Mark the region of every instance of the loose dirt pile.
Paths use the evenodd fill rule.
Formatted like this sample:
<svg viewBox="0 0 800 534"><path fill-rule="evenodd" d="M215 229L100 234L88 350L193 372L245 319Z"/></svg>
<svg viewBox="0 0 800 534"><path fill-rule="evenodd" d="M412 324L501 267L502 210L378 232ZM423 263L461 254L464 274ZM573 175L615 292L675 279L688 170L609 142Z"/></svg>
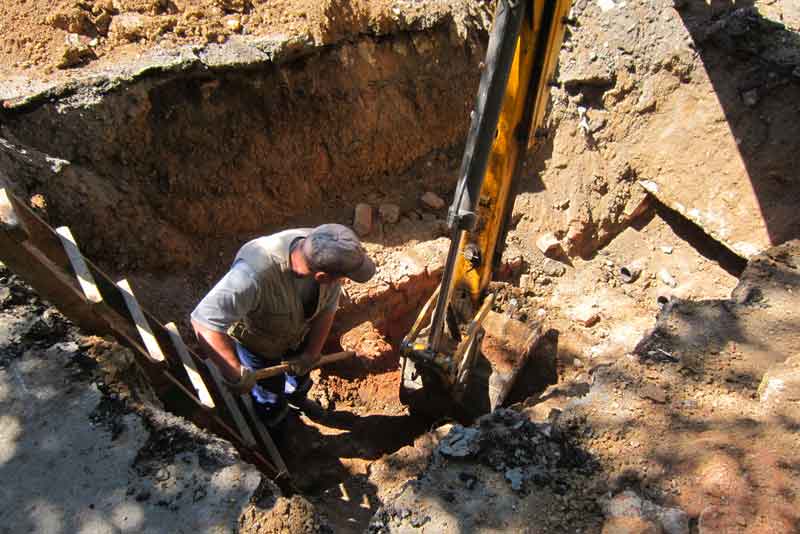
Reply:
<svg viewBox="0 0 800 534"><path fill-rule="evenodd" d="M800 417L797 402L797 360L798 342L794 334L800 267L800 243L794 242L768 251L751 262L730 299L690 301L672 298L651 333L631 352L610 363L589 363L587 372L509 410L499 410L479 420L473 428L454 427L439 433L436 447L421 441L413 453L403 450L381 461L372 471L383 474L406 457L423 457L408 483L397 485L369 526L372 532L395 532L428 528L438 532L495 529L534 532L701 532L795 532L800 524L797 496L800 485L794 454Z"/></svg>
<svg viewBox="0 0 800 534"><path fill-rule="evenodd" d="M88 66L99 60L105 65L115 62L124 62L156 47L168 49L187 44L223 43L235 36L261 37L282 34L296 41L308 41L321 45L328 45L361 33L384 34L396 32L422 18L434 20L445 14L461 21L481 13L480 8L475 3L457 2L447 6L432 2L392 2L380 0L362 0L347 2L337 0L313 1L191 0L172 2L156 0L61 0L55 3L36 0L27 0L24 5L5 3L0 7L0 31L6 37L0 53L0 72L26 75L33 78L56 75L56 70Z"/></svg>

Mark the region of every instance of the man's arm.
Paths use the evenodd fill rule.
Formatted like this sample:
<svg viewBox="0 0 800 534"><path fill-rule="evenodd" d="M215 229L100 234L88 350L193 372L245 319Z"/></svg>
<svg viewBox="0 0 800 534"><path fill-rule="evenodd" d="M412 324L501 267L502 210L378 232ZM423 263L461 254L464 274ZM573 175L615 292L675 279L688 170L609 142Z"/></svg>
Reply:
<svg viewBox="0 0 800 534"><path fill-rule="evenodd" d="M307 337L307 342L304 350L314 362L319 360L323 346L330 332L336 311L335 307L334 309L327 309L323 311L316 317L312 323L311 328Z"/></svg>
<svg viewBox="0 0 800 534"><path fill-rule="evenodd" d="M235 351L233 342L227 334L212 330L204 326L195 320L191 320L192 325L198 338L203 346L205 353L210 354L219 367L224 377L230 382L237 382L241 376L241 365Z"/></svg>
<svg viewBox="0 0 800 534"><path fill-rule="evenodd" d="M191 314L191 323L204 350L218 365L224 377L231 382L238 382L241 376L241 365L237 356L234 342L227 334L228 327L243 317L254 307L257 300L258 288L251 269L242 262L237 262L203 299Z"/></svg>
<svg viewBox="0 0 800 534"><path fill-rule="evenodd" d="M308 373L313 366L320 360L322 350L325 342L330 332L335 314L337 310L338 298L338 293L335 298L321 311L313 321L309 332L306 337L305 347L303 353L297 358L289 361L292 373L299 376Z"/></svg>

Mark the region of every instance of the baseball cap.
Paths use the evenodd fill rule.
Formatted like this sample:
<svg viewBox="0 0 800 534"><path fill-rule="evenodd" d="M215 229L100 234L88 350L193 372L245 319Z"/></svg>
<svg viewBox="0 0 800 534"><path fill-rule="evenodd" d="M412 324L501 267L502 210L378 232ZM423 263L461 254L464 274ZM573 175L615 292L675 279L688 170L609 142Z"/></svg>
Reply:
<svg viewBox="0 0 800 534"><path fill-rule="evenodd" d="M370 259L356 234L348 227L338 224L324 224L313 229L302 243L302 250L310 268L313 270L346 277L356 282L362 283L368 281L375 274L376 268L374 262Z"/></svg>

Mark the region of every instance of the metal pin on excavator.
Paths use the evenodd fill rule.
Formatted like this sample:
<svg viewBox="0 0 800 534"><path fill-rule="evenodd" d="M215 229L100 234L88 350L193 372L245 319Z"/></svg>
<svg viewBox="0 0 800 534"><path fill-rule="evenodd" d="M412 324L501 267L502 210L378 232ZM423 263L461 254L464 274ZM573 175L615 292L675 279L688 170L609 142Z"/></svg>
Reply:
<svg viewBox="0 0 800 534"><path fill-rule="evenodd" d="M403 342L401 353L402 376L400 398L411 406L438 404L444 401L474 415L491 411L502 403L539 337L539 329L492 310L494 295L487 290L503 250L518 180L530 134L541 126L548 98L548 82L553 74L563 37L571 0L498 0L494 21L453 202L448 213L451 242L440 285L423 308Z"/></svg>

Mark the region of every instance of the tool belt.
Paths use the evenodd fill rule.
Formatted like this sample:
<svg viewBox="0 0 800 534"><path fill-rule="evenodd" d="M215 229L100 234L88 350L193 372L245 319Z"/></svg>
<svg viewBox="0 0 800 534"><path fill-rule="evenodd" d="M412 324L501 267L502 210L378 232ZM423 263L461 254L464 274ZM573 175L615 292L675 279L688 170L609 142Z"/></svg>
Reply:
<svg viewBox="0 0 800 534"><path fill-rule="evenodd" d="M242 322L236 322L227 329L227 334L238 343L263 362L265 367L279 364L287 360L294 359L302 353L305 346L305 339L296 347L290 347L276 355L275 346L275 340L265 340L264 336L256 335L248 329L246 325Z"/></svg>

